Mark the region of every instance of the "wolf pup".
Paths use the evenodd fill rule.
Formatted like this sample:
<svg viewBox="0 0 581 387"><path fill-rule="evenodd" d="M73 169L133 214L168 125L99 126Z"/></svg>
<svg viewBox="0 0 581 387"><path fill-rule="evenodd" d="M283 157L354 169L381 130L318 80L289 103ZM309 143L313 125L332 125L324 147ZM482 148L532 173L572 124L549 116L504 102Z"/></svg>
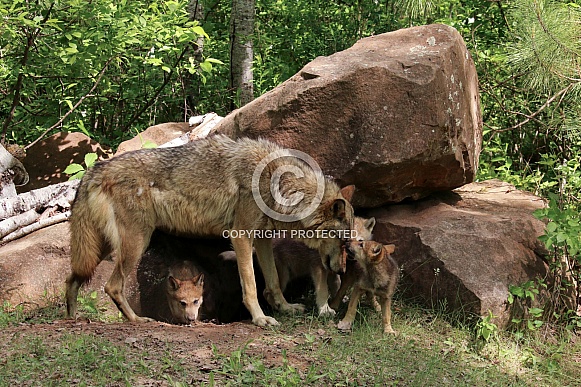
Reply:
<svg viewBox="0 0 581 387"><path fill-rule="evenodd" d="M198 320L199 310L203 302L204 280L204 274L195 272L191 263L187 262L183 262L171 266L166 281L165 288L168 304L171 314L171 323L189 324Z"/></svg>
<svg viewBox="0 0 581 387"><path fill-rule="evenodd" d="M360 297L364 291L368 291L379 297L382 312L383 328L384 333L396 334L391 325L391 301L397 285L398 279L398 266L391 256L395 249L395 245L383 245L374 241L353 241L348 243L347 247L348 253L357 261L358 265L354 266L357 271L357 279L354 285L345 317L339 322L338 327L341 330L350 330L356 314L357 306Z"/></svg>
<svg viewBox="0 0 581 387"><path fill-rule="evenodd" d="M217 135L176 147L137 150L96 164L84 175L75 198L70 219L71 239L71 273L67 280L66 298L68 317L76 316L78 289L90 279L101 261L116 250L116 265L104 289L129 321L144 322L152 319L137 316L128 303L125 294L125 276L134 268L147 247L154 229L181 234L201 236L222 236L224 232L238 231L229 235L236 254L243 295L243 302L250 313L254 324L262 326L279 324L274 318L265 315L258 302L252 260L253 244L268 288L278 310L291 312L304 310L304 305L287 303L281 292L273 257L271 239L248 234L253 231L295 230L303 232L302 242L319 251L324 266L336 272L345 271L342 249L344 238L337 232L333 238L325 237L332 230L352 230L353 209L349 202L354 190L353 185L342 189L293 152L268 141L242 138L235 141L223 135Z"/></svg>
<svg viewBox="0 0 581 387"><path fill-rule="evenodd" d="M337 275L329 271L322 265L321 260L317 251L310 249L303 244L288 238L282 239L273 240L274 253L274 257L279 279L281 290L284 292L288 284L293 280L304 277L310 277L315 287L316 303L319 315L335 315L335 311L330 307L328 302L330 293L334 295L338 290L335 284L338 280ZM372 238L372 231L375 225L375 218L366 219L359 217L355 217L354 222L354 227L358 241L369 240ZM267 301L272 304L271 296L266 289L264 295ZM346 266L349 267L349 261Z"/></svg>

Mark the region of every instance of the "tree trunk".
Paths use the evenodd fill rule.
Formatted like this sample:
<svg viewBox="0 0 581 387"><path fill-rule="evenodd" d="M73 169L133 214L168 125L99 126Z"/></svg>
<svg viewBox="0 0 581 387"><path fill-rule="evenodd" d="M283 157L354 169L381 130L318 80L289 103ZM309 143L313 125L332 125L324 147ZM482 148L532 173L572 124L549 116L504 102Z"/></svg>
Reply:
<svg viewBox="0 0 581 387"><path fill-rule="evenodd" d="M230 27L230 88L233 95L231 106L232 111L236 108L236 99L238 99L240 108L254 99L252 63L253 61L253 45L255 0L233 0Z"/></svg>
<svg viewBox="0 0 581 387"><path fill-rule="evenodd" d="M183 120L187 121L189 116L193 116L200 113L196 111L196 106L200 98L200 77L196 74L191 74L187 71L184 71L182 76L184 87L186 108L184 112L185 116ZM204 10L201 0L190 0L187 8L190 21L196 21L200 24L202 24L204 17ZM196 41L194 50L192 55L196 64L203 62L203 52L205 40L204 36L200 35Z"/></svg>

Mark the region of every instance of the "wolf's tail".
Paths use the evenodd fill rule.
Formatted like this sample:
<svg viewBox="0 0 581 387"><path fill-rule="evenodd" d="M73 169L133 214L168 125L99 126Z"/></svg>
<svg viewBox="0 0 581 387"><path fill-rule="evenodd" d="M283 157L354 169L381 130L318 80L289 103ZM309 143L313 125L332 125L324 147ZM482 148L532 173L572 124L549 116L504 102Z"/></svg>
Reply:
<svg viewBox="0 0 581 387"><path fill-rule="evenodd" d="M113 211L105 193L97 186L88 182L82 182L74 202L70 222L71 250L71 273L67 280L66 296L68 317L74 318L76 311L77 296L80 287L91 279L99 263L112 252L111 238L107 238L116 227Z"/></svg>

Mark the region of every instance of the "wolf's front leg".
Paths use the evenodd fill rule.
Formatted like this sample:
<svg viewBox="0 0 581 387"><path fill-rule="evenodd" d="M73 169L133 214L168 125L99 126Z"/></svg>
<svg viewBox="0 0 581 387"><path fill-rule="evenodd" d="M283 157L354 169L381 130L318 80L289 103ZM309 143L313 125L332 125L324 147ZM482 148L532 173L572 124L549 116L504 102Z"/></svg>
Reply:
<svg viewBox="0 0 581 387"><path fill-rule="evenodd" d="M349 331L352 329L352 325L356 316L357 308L359 300L363 292L357 284L353 288L350 300L347 311L344 317L338 324L338 329L342 331Z"/></svg>
<svg viewBox="0 0 581 387"><path fill-rule="evenodd" d="M255 239L254 244L261 270L265 279L266 287L270 300L274 303L273 307L280 311L292 313L299 312L304 312L305 307L301 304L291 304L286 301L280 287L278 274L273 256L272 241L271 239Z"/></svg>
<svg viewBox="0 0 581 387"><path fill-rule="evenodd" d="M256 325L261 326L278 325L279 323L273 318L265 315L258 302L256 284L253 266L252 251L252 244L250 239L246 238L230 238L235 251L237 259L237 263L243 292L243 302L251 314L252 318L252 322Z"/></svg>

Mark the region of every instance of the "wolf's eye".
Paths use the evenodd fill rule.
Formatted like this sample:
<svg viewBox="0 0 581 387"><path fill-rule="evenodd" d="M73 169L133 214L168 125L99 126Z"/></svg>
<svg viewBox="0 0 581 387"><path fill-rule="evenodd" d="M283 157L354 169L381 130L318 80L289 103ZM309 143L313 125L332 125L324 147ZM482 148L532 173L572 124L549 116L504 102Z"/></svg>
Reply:
<svg viewBox="0 0 581 387"><path fill-rule="evenodd" d="M195 300L194 300L193 304L197 306L199 304L199 300L197 299Z"/></svg>
<svg viewBox="0 0 581 387"><path fill-rule="evenodd" d="M187 306L187 302L183 301L180 301L180 303L182 307L186 307Z"/></svg>

